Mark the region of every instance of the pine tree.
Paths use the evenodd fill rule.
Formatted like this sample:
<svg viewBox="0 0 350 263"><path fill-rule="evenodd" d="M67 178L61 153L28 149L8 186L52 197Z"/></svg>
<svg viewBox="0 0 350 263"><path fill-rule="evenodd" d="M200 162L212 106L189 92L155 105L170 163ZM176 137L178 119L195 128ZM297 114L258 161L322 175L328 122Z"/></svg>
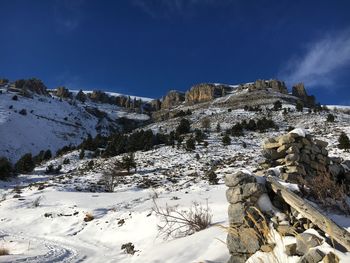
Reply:
<svg viewBox="0 0 350 263"><path fill-rule="evenodd" d="M278 110L282 109L282 105L281 101L277 100L274 104L273 109L274 111L278 111Z"/></svg>
<svg viewBox="0 0 350 263"><path fill-rule="evenodd" d="M186 142L186 150L189 151L195 150L195 141L191 136Z"/></svg>
<svg viewBox="0 0 350 263"><path fill-rule="evenodd" d="M231 139L229 135L227 134L225 134L222 139L222 142L224 146L230 145L231 143Z"/></svg>
<svg viewBox="0 0 350 263"><path fill-rule="evenodd" d="M213 170L210 170L207 175L207 176L209 183L209 184L214 185L218 184L219 179L216 174Z"/></svg>
<svg viewBox="0 0 350 263"><path fill-rule="evenodd" d="M190 132L190 121L186 119L181 119L181 120L176 130L177 137L179 135L185 134Z"/></svg>
<svg viewBox="0 0 350 263"><path fill-rule="evenodd" d="M339 137L338 141L339 143L338 147L339 149L343 149L347 150L350 149L350 141L348 136L347 136L343 131Z"/></svg>
<svg viewBox="0 0 350 263"><path fill-rule="evenodd" d="M303 105L299 100L296 105L296 110L299 112L303 112Z"/></svg>
<svg viewBox="0 0 350 263"><path fill-rule="evenodd" d="M25 154L19 159L15 165L15 171L18 173L29 173L33 171L35 167L35 163L32 157L32 154L28 153L26 154Z"/></svg>
<svg viewBox="0 0 350 263"><path fill-rule="evenodd" d="M12 166L10 162L7 158L3 157L0 157L0 180L2 180L8 178L12 173Z"/></svg>
<svg viewBox="0 0 350 263"><path fill-rule="evenodd" d="M49 150L46 150L43 156L43 160L46 160L44 161L51 159L52 157L52 155L51 150L47 149Z"/></svg>
<svg viewBox="0 0 350 263"><path fill-rule="evenodd" d="M217 133L221 132L221 126L219 122L218 121L216 128L216 132L219 132Z"/></svg>
<svg viewBox="0 0 350 263"><path fill-rule="evenodd" d="M133 152L129 154L123 156L121 166L128 171L129 174L132 167L133 168L134 168L136 172L137 165L134 157L134 153Z"/></svg>
<svg viewBox="0 0 350 263"><path fill-rule="evenodd" d="M85 156L85 150L83 149L82 148L79 154L79 159L82 160Z"/></svg>
<svg viewBox="0 0 350 263"><path fill-rule="evenodd" d="M327 122L334 122L335 120L335 116L333 114L329 113L327 116Z"/></svg>

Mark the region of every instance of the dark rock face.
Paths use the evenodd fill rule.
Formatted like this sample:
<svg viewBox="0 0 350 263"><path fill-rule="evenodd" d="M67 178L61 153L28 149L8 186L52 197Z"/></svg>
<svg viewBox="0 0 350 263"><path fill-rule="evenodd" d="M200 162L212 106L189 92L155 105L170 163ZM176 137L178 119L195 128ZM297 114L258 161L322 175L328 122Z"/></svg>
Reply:
<svg viewBox="0 0 350 263"><path fill-rule="evenodd" d="M186 103L191 105L193 104L210 101L214 100L216 98L221 97L225 95L226 91L230 90L229 86L222 85L208 84L199 84L194 86L190 89L190 90L186 92Z"/></svg>
<svg viewBox="0 0 350 263"><path fill-rule="evenodd" d="M315 101L315 97L313 96L309 96L307 93L303 83L298 83L292 87L292 95L299 98L303 101L306 106L314 106L316 102Z"/></svg>
<svg viewBox="0 0 350 263"><path fill-rule="evenodd" d="M86 101L86 97L87 97L85 93L81 90L79 90L79 91L76 95L76 99L82 102L85 102Z"/></svg>
<svg viewBox="0 0 350 263"><path fill-rule="evenodd" d="M180 104L184 101L185 101L185 94L178 91L172 90L173 91L169 91L167 95L164 97L161 105L161 109L169 109Z"/></svg>

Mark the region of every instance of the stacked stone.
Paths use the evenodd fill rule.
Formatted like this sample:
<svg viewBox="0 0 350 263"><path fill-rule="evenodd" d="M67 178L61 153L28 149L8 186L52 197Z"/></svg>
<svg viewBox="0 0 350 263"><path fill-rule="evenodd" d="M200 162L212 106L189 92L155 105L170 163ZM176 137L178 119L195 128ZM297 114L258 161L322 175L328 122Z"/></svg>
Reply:
<svg viewBox="0 0 350 263"><path fill-rule="evenodd" d="M298 183L301 175L304 178L315 176L318 174L329 171L329 165L331 164L331 160L328 156L328 152L326 149L328 143L320 140L314 139L309 135L301 133L297 131L292 131L289 133L275 138L271 138L264 142L263 147L263 154L267 160L262 165L263 168L270 168L278 165L283 167L282 172L280 175L283 180Z"/></svg>
<svg viewBox="0 0 350 263"><path fill-rule="evenodd" d="M229 231L227 238L227 246L231 255L229 263L236 263L245 262L253 254L260 249L261 245L258 238L254 233L254 229L248 225L245 220L248 212L251 207L255 206L259 198L265 191L265 187L257 182L255 177L240 171L235 174L225 176L225 184L229 187L226 193L227 200L229 203L228 214L230 226L234 231Z"/></svg>

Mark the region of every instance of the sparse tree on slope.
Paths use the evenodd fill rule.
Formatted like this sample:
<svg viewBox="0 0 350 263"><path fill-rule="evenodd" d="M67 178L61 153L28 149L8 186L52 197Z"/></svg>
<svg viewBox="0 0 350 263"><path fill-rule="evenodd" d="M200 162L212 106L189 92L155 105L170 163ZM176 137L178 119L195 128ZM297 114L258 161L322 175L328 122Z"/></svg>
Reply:
<svg viewBox="0 0 350 263"><path fill-rule="evenodd" d="M129 174L132 167L133 168L134 168L136 172L137 165L134 157L134 153L131 153L123 156L121 166L128 171Z"/></svg>
<svg viewBox="0 0 350 263"><path fill-rule="evenodd" d="M339 137L338 141L339 143L338 148L348 150L350 149L350 141L348 136L347 136L343 131Z"/></svg>

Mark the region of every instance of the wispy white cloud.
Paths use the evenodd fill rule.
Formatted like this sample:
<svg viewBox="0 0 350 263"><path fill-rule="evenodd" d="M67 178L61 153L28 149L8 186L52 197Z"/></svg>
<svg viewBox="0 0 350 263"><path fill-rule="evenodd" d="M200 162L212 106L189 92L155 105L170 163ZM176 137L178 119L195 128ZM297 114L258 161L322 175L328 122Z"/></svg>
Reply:
<svg viewBox="0 0 350 263"><path fill-rule="evenodd" d="M309 87L323 87L336 84L337 81L343 69L350 66L350 30L346 30L335 34L329 34L307 46L306 52L301 56L294 57L281 72L281 78L285 80L289 84L294 84L298 82L304 82Z"/></svg>
<svg viewBox="0 0 350 263"><path fill-rule="evenodd" d="M183 16L192 15L194 10L198 7L212 4L222 2L230 2L233 0L133 0L133 4L147 14L153 18L164 18L169 17L173 15L178 15Z"/></svg>
<svg viewBox="0 0 350 263"><path fill-rule="evenodd" d="M62 32L67 32L73 31L78 28L82 20L83 16L82 8L85 1L86 0L56 0L54 6L54 17L56 25L58 30Z"/></svg>

